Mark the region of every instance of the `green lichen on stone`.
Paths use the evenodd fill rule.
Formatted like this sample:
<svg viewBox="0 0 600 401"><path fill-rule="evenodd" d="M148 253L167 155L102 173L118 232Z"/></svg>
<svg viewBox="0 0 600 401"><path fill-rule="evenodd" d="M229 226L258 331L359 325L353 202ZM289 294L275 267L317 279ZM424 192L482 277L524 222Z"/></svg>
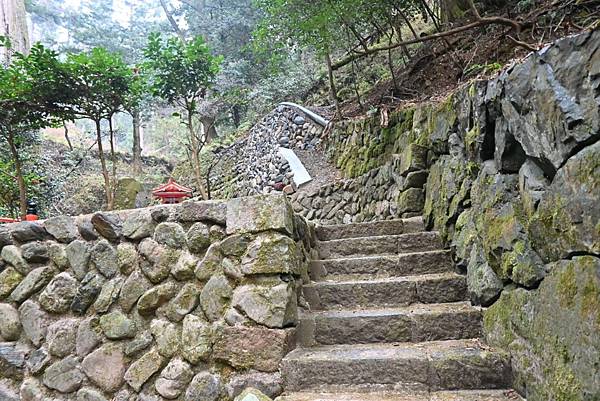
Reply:
<svg viewBox="0 0 600 401"><path fill-rule="evenodd" d="M575 297L577 293L577 286L574 266L571 261L563 272L559 276L557 289L560 303L561 307L566 308L572 308L575 303Z"/></svg>
<svg viewBox="0 0 600 401"><path fill-rule="evenodd" d="M587 281L582 291L582 296L581 319L591 319L600 329L600 286L592 281Z"/></svg>

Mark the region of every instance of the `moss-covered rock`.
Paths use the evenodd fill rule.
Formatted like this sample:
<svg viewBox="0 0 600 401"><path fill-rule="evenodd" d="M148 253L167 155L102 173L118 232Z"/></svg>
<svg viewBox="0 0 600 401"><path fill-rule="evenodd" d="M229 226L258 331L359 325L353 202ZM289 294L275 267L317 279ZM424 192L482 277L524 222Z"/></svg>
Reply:
<svg viewBox="0 0 600 401"><path fill-rule="evenodd" d="M554 261L574 253L585 252L600 254L600 203L597 198L600 190L600 141L575 155L559 170L549 188L543 197L536 212L529 225L529 233L535 248L546 262Z"/></svg>
<svg viewBox="0 0 600 401"><path fill-rule="evenodd" d="M519 288L505 290L498 301L485 312L484 327L486 338L490 344L511 350L518 388L525 392L529 400L547 400L576 401L591 400L600 393L600 371L589 368L600 360L600 338L597 334L600 329L600 259L592 256L585 256L557 262L547 266L549 273L537 290L529 291Z"/></svg>

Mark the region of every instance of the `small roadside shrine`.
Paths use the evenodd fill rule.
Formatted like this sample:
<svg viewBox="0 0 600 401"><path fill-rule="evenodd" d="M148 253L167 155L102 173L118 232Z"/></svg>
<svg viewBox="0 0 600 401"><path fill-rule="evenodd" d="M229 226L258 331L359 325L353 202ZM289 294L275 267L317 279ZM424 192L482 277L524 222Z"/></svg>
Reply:
<svg viewBox="0 0 600 401"><path fill-rule="evenodd" d="M192 197L192 189L183 186L177 183L173 178L169 178L168 182L156 188L152 191L153 196L160 199L162 204L175 204L183 202L184 200Z"/></svg>

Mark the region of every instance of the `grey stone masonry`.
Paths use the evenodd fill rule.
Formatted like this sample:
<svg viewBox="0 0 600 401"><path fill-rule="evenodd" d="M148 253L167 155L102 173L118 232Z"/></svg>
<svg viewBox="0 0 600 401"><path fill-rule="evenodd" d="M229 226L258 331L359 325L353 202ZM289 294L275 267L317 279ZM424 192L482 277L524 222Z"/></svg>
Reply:
<svg viewBox="0 0 600 401"><path fill-rule="evenodd" d="M294 347L301 283L308 274L313 229L299 216L294 215L288 199L281 194L222 201L194 202L129 211L102 212L89 216L53 218L47 221L2 226L0 285L0 399L47 400L232 400L242 391L244 383L263 389L274 397L282 392L281 359ZM98 236L81 235L85 230L78 226L90 221Z"/></svg>

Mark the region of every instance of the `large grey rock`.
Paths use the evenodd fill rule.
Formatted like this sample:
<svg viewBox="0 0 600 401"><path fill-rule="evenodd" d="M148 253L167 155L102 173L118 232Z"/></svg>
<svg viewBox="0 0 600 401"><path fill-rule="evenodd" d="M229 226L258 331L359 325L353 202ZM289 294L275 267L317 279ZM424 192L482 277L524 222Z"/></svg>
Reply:
<svg viewBox="0 0 600 401"><path fill-rule="evenodd" d="M283 328L296 323L297 319L297 299L294 282L280 282L267 283L260 285L246 285L236 288L233 295L232 305L245 313L252 320L262 325L273 328Z"/></svg>
<svg viewBox="0 0 600 401"><path fill-rule="evenodd" d="M251 372L239 374L232 377L226 387L228 396L233 399L242 393L246 388L253 388L259 390L267 396L274 398L280 395L283 391L283 378L279 372L273 373L266 373L251 371Z"/></svg>
<svg viewBox="0 0 600 401"><path fill-rule="evenodd" d="M77 391L81 386L85 378L85 377L78 364L76 358L70 356L56 362L48 368L46 370L43 376L43 383L48 387L63 393L71 393Z"/></svg>
<svg viewBox="0 0 600 401"><path fill-rule="evenodd" d="M54 270L50 267L40 267L35 269L25 277L13 291L11 294L11 298L16 302L21 303L45 286L51 279L54 274Z"/></svg>
<svg viewBox="0 0 600 401"><path fill-rule="evenodd" d="M242 256L246 251L248 245L252 242L253 236L249 234L235 234L223 239L218 245L220 250L223 255L228 256L232 256L238 258Z"/></svg>
<svg viewBox="0 0 600 401"><path fill-rule="evenodd" d="M58 241L64 243L68 243L78 238L78 232L75 220L71 217L65 216L58 216L60 217L55 217L45 220L44 225L47 232L51 235Z"/></svg>
<svg viewBox="0 0 600 401"><path fill-rule="evenodd" d="M94 310L98 313L106 313L119 297L119 295L124 284L124 279L121 277L116 277L104 284L96 301L93 305Z"/></svg>
<svg viewBox="0 0 600 401"><path fill-rule="evenodd" d="M75 240L68 245L65 250L69 263L76 277L80 280L84 278L88 271L91 252L89 245L85 241Z"/></svg>
<svg viewBox="0 0 600 401"><path fill-rule="evenodd" d="M574 151L585 143L589 143L600 136L600 113L597 106L594 72L597 68L597 61L594 55L598 51L600 34L596 31L582 34L575 38L566 38L532 55L523 63L501 76L504 81L504 96L501 101L503 118L507 121L507 134L512 135L521 147L527 156L539 160L548 172L556 171ZM498 139L495 144L500 145Z"/></svg>
<svg viewBox="0 0 600 401"><path fill-rule="evenodd" d="M222 392L222 384L220 376L207 372L202 372L195 375L185 394L185 401L193 401L197 400L214 401L218 400Z"/></svg>
<svg viewBox="0 0 600 401"><path fill-rule="evenodd" d="M300 254L295 242L289 237L276 233L265 233L259 235L249 246L242 259L241 271L246 275L259 274L298 274L300 266Z"/></svg>
<svg viewBox="0 0 600 401"><path fill-rule="evenodd" d="M153 218L151 210L143 209L132 213L128 216L123 225L123 234L124 236L133 240L140 240L152 236L157 223Z"/></svg>
<svg viewBox="0 0 600 401"><path fill-rule="evenodd" d="M198 263L198 259L193 255L187 251L183 251L180 256L175 265L171 269L171 274L176 280L183 281L188 281L194 277L194 271Z"/></svg>
<svg viewBox="0 0 600 401"><path fill-rule="evenodd" d="M231 327L219 327L213 348L213 358L228 364L239 370L254 369L263 372L278 372L280 362L293 346L294 330L290 329L283 330L254 327L235 326Z"/></svg>
<svg viewBox="0 0 600 401"><path fill-rule="evenodd" d="M199 222L192 225L188 231L186 236L188 249L194 253L199 254L206 250L211 243L210 234L210 227L204 223Z"/></svg>
<svg viewBox="0 0 600 401"><path fill-rule="evenodd" d="M64 272L55 276L52 280L40 295L39 300L40 305L47 311L53 313L63 313L69 310L71 304L77 292L79 282L69 274Z"/></svg>
<svg viewBox="0 0 600 401"><path fill-rule="evenodd" d="M474 304L479 305L488 306L496 300L500 294L503 288L503 283L494 272L487 262L479 245L472 248L469 264L467 268L467 283L470 298Z"/></svg>
<svg viewBox="0 0 600 401"><path fill-rule="evenodd" d="M25 275L31 271L31 269L29 265L23 257L21 249L16 246L12 245L8 245L3 247L0 255L4 261L15 268L21 274Z"/></svg>
<svg viewBox="0 0 600 401"><path fill-rule="evenodd" d="M173 282L168 282L155 287L154 287L144 293L139 299L137 303L138 312L143 316L147 316L153 313L154 311L167 302L176 294L177 287Z"/></svg>
<svg viewBox="0 0 600 401"><path fill-rule="evenodd" d="M19 284L23 278L22 274L12 267L7 267L2 271L0 273L0 300L5 298L9 296L12 292Z"/></svg>
<svg viewBox="0 0 600 401"><path fill-rule="evenodd" d="M227 221L226 228L228 234L243 233L255 233L272 230L278 231L292 235L294 231L293 211L291 205L288 200L284 195L260 195L252 197L238 198L228 201L227 210Z"/></svg>
<svg viewBox="0 0 600 401"><path fill-rule="evenodd" d="M40 348L31 352L27 360L27 368L33 375L37 375L41 373L48 367L52 360L51 356L46 349Z"/></svg>
<svg viewBox="0 0 600 401"><path fill-rule="evenodd" d="M179 322L188 314L198 306L199 301L200 287L195 283L189 283L184 285L177 295L169 304L166 310L166 314L169 319L174 322Z"/></svg>
<svg viewBox="0 0 600 401"><path fill-rule="evenodd" d="M48 397L46 393L42 384L36 379L32 377L25 379L21 385L19 393L20 399L22 401L45 401Z"/></svg>
<svg viewBox="0 0 600 401"><path fill-rule="evenodd" d="M129 312L143 294L152 288L152 284L139 270L135 270L126 280L123 285L121 291L121 295L119 298L119 304L125 312Z"/></svg>
<svg viewBox="0 0 600 401"><path fill-rule="evenodd" d="M22 245L21 249L23 258L29 262L34 263L46 263L49 259L49 255L48 244L45 242L35 241L37 242L32 242Z"/></svg>
<svg viewBox="0 0 600 401"><path fill-rule="evenodd" d="M117 246L117 251L118 267L122 274L128 275L138 268L139 265L138 260L138 254L134 244L128 243L122 243Z"/></svg>
<svg viewBox="0 0 600 401"><path fill-rule="evenodd" d="M28 339L38 348L43 342L46 336L47 330L49 323L49 316L42 310L38 304L31 300L27 300L20 306L19 311L22 327Z"/></svg>
<svg viewBox="0 0 600 401"><path fill-rule="evenodd" d="M93 248L91 255L91 261L97 270L105 277L110 279L116 275L118 271L118 259L116 249L106 240L99 241Z"/></svg>
<svg viewBox="0 0 600 401"><path fill-rule="evenodd" d="M163 356L167 358L173 357L181 348L181 327L179 326L164 320L153 320L150 325L150 329L157 345L158 352Z"/></svg>
<svg viewBox="0 0 600 401"><path fill-rule="evenodd" d="M10 226L11 234L14 239L15 240L20 243L25 243L33 241L39 241L44 240L48 237L48 233L46 232L45 228L38 223L34 222L29 222L27 221L14 224Z"/></svg>
<svg viewBox="0 0 600 401"><path fill-rule="evenodd" d="M4 378L22 380L25 372L25 361L28 349L21 345L13 342L14 343L0 343L0 370Z"/></svg>
<svg viewBox="0 0 600 401"><path fill-rule="evenodd" d="M161 245L165 245L172 248L183 248L186 244L186 234L181 225L174 223L164 222L166 223L160 223L156 228L154 234L154 240Z"/></svg>
<svg viewBox="0 0 600 401"><path fill-rule="evenodd" d="M19 314L17 310L13 306L9 304L0 304L0 339L6 341L15 341L19 338L21 331L21 324Z"/></svg>
<svg viewBox="0 0 600 401"><path fill-rule="evenodd" d="M118 241L122 234L122 223L120 218L115 214L102 213L100 212L93 215L91 219L91 222L97 232L105 238L113 242Z"/></svg>
<svg viewBox="0 0 600 401"><path fill-rule="evenodd" d="M75 319L66 318L68 319L58 320L49 326L47 332L47 337L48 351L55 356L61 358L75 353L76 345L76 339L79 321Z"/></svg>
<svg viewBox="0 0 600 401"><path fill-rule="evenodd" d="M582 253L600 254L600 232L597 225L600 220L600 203L598 199L598 188L600 188L600 141L584 149L569 159L566 163L557 173L552 183L543 196L536 213L529 225L529 232L534 248L545 262L555 261L573 254Z"/></svg>
<svg viewBox="0 0 600 401"><path fill-rule="evenodd" d="M116 344L107 344L90 354L83 360L82 365L83 371L92 382L104 391L111 393L119 389L123 382L123 378L126 368L125 357L120 346Z"/></svg>
<svg viewBox="0 0 600 401"><path fill-rule="evenodd" d="M92 351L101 343L103 338L98 317L92 316L82 321L78 328L76 339L76 352L79 357L84 357Z"/></svg>
<svg viewBox="0 0 600 401"><path fill-rule="evenodd" d="M217 224L224 225L226 221L227 203L223 201L186 201L179 205L177 209L177 217L180 222L212 222Z"/></svg>
<svg viewBox="0 0 600 401"><path fill-rule="evenodd" d="M200 295L200 304L207 318L211 321L216 321L222 317L231 298L233 290L229 282L225 276L221 275L216 275L211 278L204 287Z"/></svg>
<svg viewBox="0 0 600 401"><path fill-rule="evenodd" d="M160 245L155 241L149 238L147 238L140 243L138 248L140 253L144 258L140 262L141 269L152 283L157 284L163 281L169 276L171 269L177 262L180 256L181 251L179 250Z"/></svg>
<svg viewBox="0 0 600 401"><path fill-rule="evenodd" d="M194 315L187 315L183 321L181 342L182 346L182 356L189 362L195 365L202 361L207 360L211 353L213 341L213 332L210 324L209 323Z"/></svg>
<svg viewBox="0 0 600 401"><path fill-rule="evenodd" d="M67 270L70 266L68 258L66 252L66 248L64 245L56 243L50 243L48 246L48 255L52 263L61 271Z"/></svg>
<svg viewBox="0 0 600 401"><path fill-rule="evenodd" d="M153 342L153 337L149 331L142 331L133 339L128 342L125 347L125 354L128 356L134 355L140 351L147 349Z"/></svg>
<svg viewBox="0 0 600 401"><path fill-rule="evenodd" d="M208 249L204 257L197 265L195 272L197 278L202 281L206 281L221 271L221 264L223 257L218 244L212 244Z"/></svg>
<svg viewBox="0 0 600 401"><path fill-rule="evenodd" d="M118 311L115 311L100 317L100 326L105 336L112 340L118 340L126 338L133 338L136 333L136 326L133 320L129 319L126 315Z"/></svg>
<svg viewBox="0 0 600 401"><path fill-rule="evenodd" d="M159 351L153 349L142 356L142 357L132 364L126 372L124 376L125 381L137 392L141 391L142 386L147 382L150 377L160 370L164 362L163 357L157 352Z"/></svg>
<svg viewBox="0 0 600 401"><path fill-rule="evenodd" d="M169 399L176 399L186 388L193 376L193 372L190 365L178 358L173 358L163 370L155 383L156 391L163 397Z"/></svg>
<svg viewBox="0 0 600 401"><path fill-rule="evenodd" d="M95 274L90 272L84 278L79 286L71 304L71 309L75 314L83 315L94 302L103 288L105 281L99 274Z"/></svg>
<svg viewBox="0 0 600 401"><path fill-rule="evenodd" d="M76 217L76 222L79 233L84 240L93 241L98 239L99 235L91 221L92 216L86 215L84 216L80 216Z"/></svg>

